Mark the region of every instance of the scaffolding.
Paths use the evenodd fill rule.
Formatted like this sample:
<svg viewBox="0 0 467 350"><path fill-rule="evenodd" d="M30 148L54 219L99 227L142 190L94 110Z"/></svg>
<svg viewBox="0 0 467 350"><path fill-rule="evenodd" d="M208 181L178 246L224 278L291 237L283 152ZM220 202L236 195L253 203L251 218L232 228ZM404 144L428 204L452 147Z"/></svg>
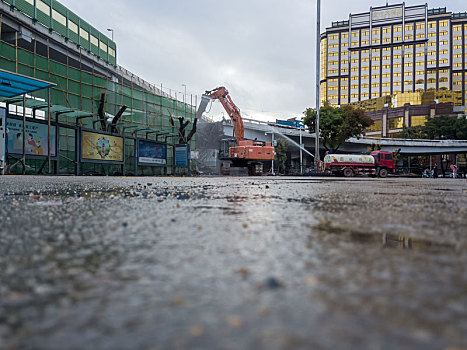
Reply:
<svg viewBox="0 0 467 350"><path fill-rule="evenodd" d="M185 132L190 133L195 117L197 100L190 95L188 101L185 94L182 102L162 92L162 88L149 84L124 69L112 66L108 67L97 60L90 59L82 50L68 50L46 37L38 35L27 37L7 26L2 20L3 16L0 12L0 68L30 77L47 81L57 85L50 90L53 120L59 126L59 165L54 171L58 174L70 174L75 173L77 155L75 147L76 143L77 126L95 130L102 98L104 96L104 111L109 118L116 115L123 105L127 107L119 122L120 132L129 126L128 135L125 140L125 168L123 172L127 174L135 174L134 143L135 135L131 135L131 128L147 128L154 132L145 134L148 139L158 140L161 135L168 145L167 163L165 167L151 167L137 166L136 171L145 174L186 174L187 169L175 167L173 156L174 146L179 142L178 131L179 117L190 123ZM114 164L81 164L81 174L115 174L121 172ZM28 96L26 106L28 117L41 119L40 110L33 109L36 103L47 100L46 92L40 91ZM22 111L19 103L9 103L9 114L21 115ZM28 160L28 173L36 173L40 166L37 161ZM195 137L190 142L190 148L194 149ZM89 118L79 118L87 114Z"/></svg>

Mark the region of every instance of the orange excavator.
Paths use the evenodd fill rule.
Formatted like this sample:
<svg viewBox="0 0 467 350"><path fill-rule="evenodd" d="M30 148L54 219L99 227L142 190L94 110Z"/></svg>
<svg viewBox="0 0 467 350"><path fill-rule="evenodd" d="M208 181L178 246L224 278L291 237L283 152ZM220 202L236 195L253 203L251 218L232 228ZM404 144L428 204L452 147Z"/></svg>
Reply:
<svg viewBox="0 0 467 350"><path fill-rule="evenodd" d="M263 162L272 161L275 155L274 148L270 142L264 142L253 140L246 140L244 137L244 126L240 111L231 98L228 91L225 87L219 87L207 92L203 95L213 99L219 100L232 121L234 130L234 140L224 140L219 153L220 159L228 162L228 166L224 166L224 174L228 173L232 174L232 168L247 168L249 175L263 175Z"/></svg>

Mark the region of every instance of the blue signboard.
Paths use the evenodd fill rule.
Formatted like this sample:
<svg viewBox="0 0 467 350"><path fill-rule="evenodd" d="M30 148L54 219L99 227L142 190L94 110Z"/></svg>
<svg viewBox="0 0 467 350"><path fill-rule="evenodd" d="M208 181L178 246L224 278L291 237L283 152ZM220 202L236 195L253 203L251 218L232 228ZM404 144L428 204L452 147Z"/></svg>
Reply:
<svg viewBox="0 0 467 350"><path fill-rule="evenodd" d="M188 166L188 156L189 152L188 145L176 145L175 148L175 165L178 166L184 167Z"/></svg>
<svg viewBox="0 0 467 350"><path fill-rule="evenodd" d="M163 143L156 142L144 140L138 140L138 163L142 165L156 166L161 165L167 165L167 144Z"/></svg>

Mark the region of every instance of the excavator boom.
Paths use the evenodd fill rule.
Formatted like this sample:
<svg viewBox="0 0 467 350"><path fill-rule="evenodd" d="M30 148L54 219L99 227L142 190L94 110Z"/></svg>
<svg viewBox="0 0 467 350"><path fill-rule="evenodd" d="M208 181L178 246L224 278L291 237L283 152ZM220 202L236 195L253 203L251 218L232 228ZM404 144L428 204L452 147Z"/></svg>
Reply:
<svg viewBox="0 0 467 350"><path fill-rule="evenodd" d="M228 91L225 87L219 87L204 93L212 99L216 99L220 101L232 121L234 128L234 136L237 142L244 140L244 127L242 118L240 112L240 110L235 104L231 98Z"/></svg>
<svg viewBox="0 0 467 350"><path fill-rule="evenodd" d="M225 159L232 163L236 167L248 167L248 170L251 175L261 175L263 170L263 162L274 160L274 147L268 142L263 142L248 140L244 139L244 126L240 111L231 98L228 91L225 87L219 87L206 92L202 97L202 102L198 113L203 113L206 108L207 102L207 98L219 100L232 121L234 130L235 145L228 147L228 156L220 159Z"/></svg>

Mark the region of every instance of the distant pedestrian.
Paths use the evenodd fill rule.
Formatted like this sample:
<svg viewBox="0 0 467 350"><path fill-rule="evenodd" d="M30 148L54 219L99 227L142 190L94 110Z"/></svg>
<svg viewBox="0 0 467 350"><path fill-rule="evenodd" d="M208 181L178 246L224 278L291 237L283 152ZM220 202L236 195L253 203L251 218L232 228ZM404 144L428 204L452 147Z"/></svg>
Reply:
<svg viewBox="0 0 467 350"><path fill-rule="evenodd" d="M435 164L432 171L433 171L433 178L438 178L438 174L437 172L438 166L436 162Z"/></svg>

